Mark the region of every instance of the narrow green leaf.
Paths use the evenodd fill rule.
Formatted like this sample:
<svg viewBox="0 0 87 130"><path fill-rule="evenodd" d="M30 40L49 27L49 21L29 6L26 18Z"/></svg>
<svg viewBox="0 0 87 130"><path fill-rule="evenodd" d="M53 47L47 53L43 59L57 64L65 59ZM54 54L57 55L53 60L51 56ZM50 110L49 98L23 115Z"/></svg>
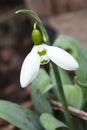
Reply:
<svg viewBox="0 0 87 130"><path fill-rule="evenodd" d="M46 92L46 85L48 88L48 86L50 82L50 80L44 69L40 69L40 70L36 78L35 77L35 81L34 79L31 85L31 96L34 107L35 108L38 113L39 111L39 114L46 112L53 114L52 113L52 109L50 104L48 100L47 101L47 96L42 94L45 90Z"/></svg>
<svg viewBox="0 0 87 130"><path fill-rule="evenodd" d="M21 107L21 106L14 103L13 103L6 101L0 100L0 118L1 118L11 123L15 126L21 129L22 130L44 130L40 123L37 115L31 111L25 108Z"/></svg>
<svg viewBox="0 0 87 130"><path fill-rule="evenodd" d="M83 101L83 98L82 89L77 85L65 85L63 86L65 94L65 95L68 105L75 107L80 109L82 107L84 99Z"/></svg>
<svg viewBox="0 0 87 130"><path fill-rule="evenodd" d="M59 72L61 77L61 80L63 85L66 84L72 84L72 81L69 76L66 72L67 71L60 69L62 68L59 68ZM52 66L50 64L50 76L53 87L52 89L53 89L55 93L57 98L59 98L59 94L60 95L57 89L57 85L56 82L55 77Z"/></svg>
<svg viewBox="0 0 87 130"><path fill-rule="evenodd" d="M42 22L38 16L33 10L22 9L15 12L18 13L27 13L34 17L34 18L36 21L41 30L43 37L44 42L49 43L49 37L44 26Z"/></svg>
<svg viewBox="0 0 87 130"><path fill-rule="evenodd" d="M40 89L40 92L42 95L46 93L54 87L53 84L50 84L46 86L42 86Z"/></svg>
<svg viewBox="0 0 87 130"><path fill-rule="evenodd" d="M59 69L60 76L61 78L62 84L72 84L73 83L70 77L66 71L60 68Z"/></svg>
<svg viewBox="0 0 87 130"><path fill-rule="evenodd" d="M73 83L70 77L66 71L60 68L59 67L59 71L61 78L62 84L72 84ZM55 80L55 79L52 66L50 64L50 73L52 81L54 80ZM54 81L54 82L55 82L56 81Z"/></svg>
<svg viewBox="0 0 87 130"><path fill-rule="evenodd" d="M66 127L67 127L64 123L58 120L54 117L51 115L47 113L45 113L40 116L40 121L43 126L46 130L56 130L57 128Z"/></svg>
<svg viewBox="0 0 87 130"><path fill-rule="evenodd" d="M37 77L34 82L38 82L38 87L37 87L40 92L42 95L46 93L51 89L53 88L53 84L52 86L50 78L49 76L45 70L44 69L40 69L40 71L38 75L37 76Z"/></svg>
<svg viewBox="0 0 87 130"><path fill-rule="evenodd" d="M44 87L49 85L51 81L50 82L50 78L47 73L44 69L40 68L39 72L37 76L33 82L32 81L32 85L36 83L37 83L37 87L35 87L39 89L39 90Z"/></svg>

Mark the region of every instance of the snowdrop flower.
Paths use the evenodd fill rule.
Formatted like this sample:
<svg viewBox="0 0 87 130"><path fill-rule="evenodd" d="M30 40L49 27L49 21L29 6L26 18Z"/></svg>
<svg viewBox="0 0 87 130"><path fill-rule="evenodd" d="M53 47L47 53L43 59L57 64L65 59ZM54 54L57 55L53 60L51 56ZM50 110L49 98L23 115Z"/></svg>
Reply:
<svg viewBox="0 0 87 130"><path fill-rule="evenodd" d="M23 88L27 86L31 83L38 73L40 66L41 65L47 64L50 60L60 67L66 70L74 70L78 69L79 66L75 59L68 53L62 49L54 46L50 46L46 44L42 43L42 37L40 32L36 29L37 30L33 30L32 34L32 38L34 42L35 45L34 46L29 54L25 57L21 70L20 77L20 81L21 85Z"/></svg>

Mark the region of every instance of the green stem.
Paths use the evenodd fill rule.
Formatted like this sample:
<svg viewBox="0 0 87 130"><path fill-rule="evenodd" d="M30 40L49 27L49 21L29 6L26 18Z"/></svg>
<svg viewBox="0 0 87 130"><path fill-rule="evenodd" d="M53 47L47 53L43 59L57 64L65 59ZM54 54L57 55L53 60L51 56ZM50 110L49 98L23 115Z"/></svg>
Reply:
<svg viewBox="0 0 87 130"><path fill-rule="evenodd" d="M35 22L34 24L34 28L36 31L37 22Z"/></svg>
<svg viewBox="0 0 87 130"><path fill-rule="evenodd" d="M59 96L63 106L64 110L65 119L67 124L71 130L75 130L74 126L73 121L70 114L68 110L68 107L65 96L63 89L61 80L60 75L58 69L58 68L53 62L52 65L55 77L57 86L58 86L57 89L59 93Z"/></svg>
<svg viewBox="0 0 87 130"><path fill-rule="evenodd" d="M34 17L35 21L36 19L37 25L39 25L40 28L42 33L43 39L43 41L49 44L49 37L45 28L42 22L39 17L33 10L21 9L22 10L18 10L14 13L18 14L16 13L27 13Z"/></svg>

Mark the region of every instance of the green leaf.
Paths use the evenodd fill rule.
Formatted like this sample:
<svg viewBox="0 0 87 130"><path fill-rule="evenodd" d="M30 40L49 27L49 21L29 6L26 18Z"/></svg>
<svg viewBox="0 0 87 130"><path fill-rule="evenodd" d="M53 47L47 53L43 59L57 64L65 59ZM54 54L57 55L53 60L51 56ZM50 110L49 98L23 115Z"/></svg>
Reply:
<svg viewBox="0 0 87 130"><path fill-rule="evenodd" d="M59 46L63 48L69 52L73 57L74 55L74 57L77 61L79 64L79 69L76 71L75 71L80 81L84 82L84 84L87 80L87 72L85 71L87 67L87 51L82 45L79 41L74 38L70 36L65 35L61 35L55 40L54 44L55 46Z"/></svg>
<svg viewBox="0 0 87 130"><path fill-rule="evenodd" d="M81 83L82 81L82 85L79 85L83 88L84 102L87 100L87 88L86 90L87 85L84 89L84 84L86 84L87 82L87 70L86 72L87 66L87 51L82 45L79 41L74 38L70 36L65 35L61 35L55 40L54 45L57 46L61 47L66 50L73 56L75 57L79 65L79 69L75 71L76 74L78 79L80 82Z"/></svg>
<svg viewBox="0 0 87 130"><path fill-rule="evenodd" d="M59 69L60 76L61 78L62 84L72 84L73 83L70 77L66 71L60 68Z"/></svg>
<svg viewBox="0 0 87 130"><path fill-rule="evenodd" d="M52 88L53 88L53 84L52 86L50 78L49 76L45 70L44 69L40 69L39 74L38 73L37 77L34 82L38 82L38 87L37 87L40 92L42 95L46 93Z"/></svg>
<svg viewBox="0 0 87 130"><path fill-rule="evenodd" d="M46 93L54 87L53 84L50 84L46 86L42 86L40 89L40 92L42 95Z"/></svg>
<svg viewBox="0 0 87 130"><path fill-rule="evenodd" d="M46 86L48 89L50 81L50 80L47 74L44 69L40 69L40 70L38 74L34 80L33 81L31 85L31 96L34 107L35 108L38 113L39 111L39 114L46 112L53 114L52 113L52 109L50 104L48 100L47 99L47 95L43 95L42 92L43 94L46 90L47 92Z"/></svg>
<svg viewBox="0 0 87 130"><path fill-rule="evenodd" d="M58 68L61 78L62 83L63 85L66 84L72 84L72 81L69 76L66 72L67 71L60 69L62 68ZM50 76L53 87L52 89L53 89L55 93L57 98L59 98L59 94L60 95L57 89L57 85L56 82L55 77L52 66L50 64Z"/></svg>
<svg viewBox="0 0 87 130"><path fill-rule="evenodd" d="M6 101L1 100L0 103L0 118L1 118L11 123L15 126L21 129L22 130L44 130L40 123L37 115L31 111L25 108L21 107L21 106L14 103L13 103Z"/></svg>
<svg viewBox="0 0 87 130"><path fill-rule="evenodd" d="M82 107L83 103L83 98L82 89L77 85L65 85L63 86L65 95L68 105L75 107L80 109Z"/></svg>
<svg viewBox="0 0 87 130"><path fill-rule="evenodd" d="M74 56L74 58L78 59L79 56L77 48L75 43L76 43L75 39L73 42L72 37L70 37L66 35L60 35L54 42L54 46L58 46L61 47L67 51L72 55Z"/></svg>
<svg viewBox="0 0 87 130"><path fill-rule="evenodd" d="M56 130L57 128L66 127L67 127L64 123L58 120L54 117L51 115L47 113L45 113L40 116L40 121L43 126L46 130Z"/></svg>
<svg viewBox="0 0 87 130"><path fill-rule="evenodd" d="M15 12L18 13L27 13L34 17L34 18L36 21L41 30L44 42L49 43L49 37L44 26L42 22L38 16L33 10L22 9Z"/></svg>
<svg viewBox="0 0 87 130"><path fill-rule="evenodd" d="M60 68L59 69L58 67L61 78L62 84L72 84L72 81L70 77L66 71ZM50 75L53 82L54 84L55 82L55 78L52 66L50 64Z"/></svg>

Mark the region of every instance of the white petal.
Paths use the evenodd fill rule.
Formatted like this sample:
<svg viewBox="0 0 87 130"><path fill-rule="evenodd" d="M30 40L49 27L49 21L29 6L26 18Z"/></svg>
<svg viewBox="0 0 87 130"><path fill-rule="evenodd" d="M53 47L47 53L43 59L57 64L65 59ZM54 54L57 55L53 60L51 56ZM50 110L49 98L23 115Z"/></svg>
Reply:
<svg viewBox="0 0 87 130"><path fill-rule="evenodd" d="M45 47L47 50L47 54L50 59L56 64L62 68L68 70L74 70L78 69L79 66L76 60L68 53L62 49L57 47L49 46L46 45Z"/></svg>
<svg viewBox="0 0 87 130"><path fill-rule="evenodd" d="M20 81L21 85L23 88L30 84L32 81L36 76L39 70L40 64L40 58L36 51L34 47L33 47L32 51L27 55L23 63L21 70L20 77Z"/></svg>

